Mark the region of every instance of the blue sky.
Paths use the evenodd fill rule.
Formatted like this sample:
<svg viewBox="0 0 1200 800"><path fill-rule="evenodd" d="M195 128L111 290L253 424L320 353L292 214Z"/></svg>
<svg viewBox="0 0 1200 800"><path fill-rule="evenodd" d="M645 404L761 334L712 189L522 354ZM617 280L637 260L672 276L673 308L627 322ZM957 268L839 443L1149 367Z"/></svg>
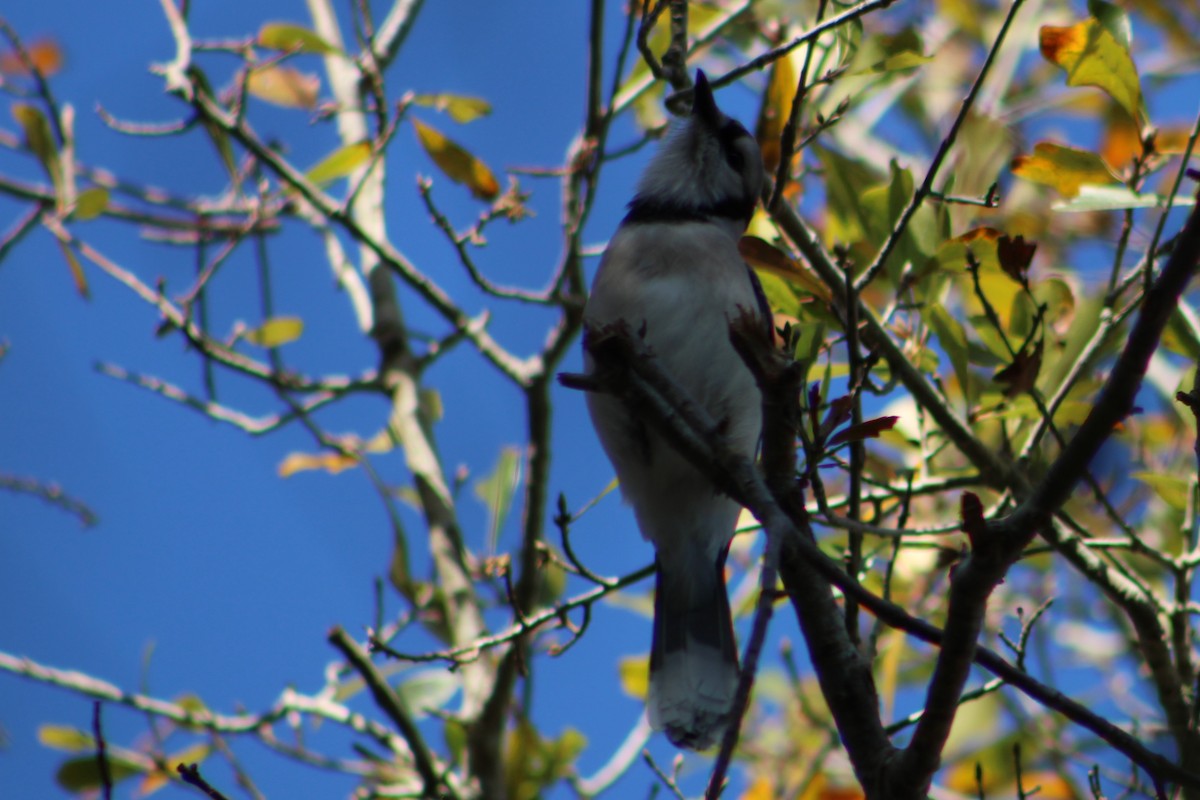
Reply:
<svg viewBox="0 0 1200 800"><path fill-rule="evenodd" d="M91 301L76 295L62 256L49 236L39 230L0 266L0 335L11 347L0 367L0 471L52 481L96 509L100 525L84 531L75 519L32 498L0 492L0 649L50 665L78 669L132 690L145 682L153 694L169 697L194 691L216 710L265 710L285 685L315 692L334 654L324 635L336 623L358 634L374 615L373 579L386 569L392 542L383 507L361 474L304 474L282 481L275 470L287 452L316 448L299 428L258 440L94 371L100 360L200 391L200 363L173 338L155 339L156 314L116 283L90 268ZM583 117L585 4L544 0L520 5L429 3L391 75L392 91L453 92L484 97L495 107L492 116L463 127L431 112L422 115L496 167L558 165ZM52 83L58 98L76 106L80 158L124 175L183 192L219 192L224 172L203 135L168 141L122 138L99 123L95 105L131 121L158 122L179 118L181 106L146 67L170 57L174 48L157 2L17 4L4 13L27 42L50 35L66 50L66 68ZM646 650L650 624L623 611L600 615L584 643L540 669L539 721L551 735L572 724L586 729L592 743L581 762L586 772L599 766L640 716L639 704L616 693L616 657ZM336 291L312 234L292 231L269 242L279 311L303 316L307 333L286 355L304 369L360 373L374 366L375 350L358 334L348 302ZM484 475L503 445L521 441L524 425L515 396L464 347L428 374L446 403L446 424L438 432L445 462ZM67 693L0 675L0 721L8 740L0 755L0 788L27 797L58 797L52 774L63 756L36 743L38 723L90 726L91 704ZM445 242L429 232L414 177L435 171L404 129L390 168L389 223L395 243L474 311L482 307ZM479 263L497 281L540 288L558 258L558 181L523 178L538 216L518 226L496 225ZM576 395L564 393L556 411L556 492L564 490L575 507L601 490L611 476ZM651 558L627 511L610 499L576 533L586 563L607 574L639 567ZM129 230L96 221L78 229L112 259L181 290L191 269L186 253L139 240ZM285 762L253 745L241 749L247 767L270 797L344 796L348 780ZM307 20L303 3L195 3L191 29L199 37L235 37L255 31L264 20ZM312 164L337 145L329 126L309 126L305 113L262 108L255 122L263 136L286 138L294 164ZM231 260L212 311L215 330L259 319L252 262L247 256ZM545 337L546 319L522 307L497 310L492 331L515 353L530 354ZM616 223L637 165L610 168L589 237L601 243ZM323 418L329 428L371 434L383 421L387 408L375 398L353 401ZM464 190L435 175L435 199L458 225L467 225L480 210ZM271 398L256 387L221 377L220 400L254 413L273 411ZM111 742L128 745L146 727L143 717L110 707L104 721ZM482 531L486 512L465 490L463 510L467 530ZM405 298L413 327L438 332L440 321ZM9 226L21 209L0 198L0 228ZM380 463L384 474L399 483L403 465L397 457ZM7 154L3 167L35 180L37 173ZM209 778L231 789L229 771L212 766ZM149 671L143 675L143 655L152 648ZM186 796L172 788L157 796Z"/></svg>

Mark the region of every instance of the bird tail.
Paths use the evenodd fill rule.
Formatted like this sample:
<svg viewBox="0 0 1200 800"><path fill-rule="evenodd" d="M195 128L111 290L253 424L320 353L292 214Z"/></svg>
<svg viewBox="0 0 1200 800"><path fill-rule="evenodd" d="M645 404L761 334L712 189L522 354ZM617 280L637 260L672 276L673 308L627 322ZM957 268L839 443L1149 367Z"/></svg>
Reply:
<svg viewBox="0 0 1200 800"><path fill-rule="evenodd" d="M725 548L714 565L700 552L657 560L654 628L649 670L648 715L652 728L665 731L669 740L677 746L695 750L707 749L720 740L731 719L739 675L738 656L724 577Z"/></svg>

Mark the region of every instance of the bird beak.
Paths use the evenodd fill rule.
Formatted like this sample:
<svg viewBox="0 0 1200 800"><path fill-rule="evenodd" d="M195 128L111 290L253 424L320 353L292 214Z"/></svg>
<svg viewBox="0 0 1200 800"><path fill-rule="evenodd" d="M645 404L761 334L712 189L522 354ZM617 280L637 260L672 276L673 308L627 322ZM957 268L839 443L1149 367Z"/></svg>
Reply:
<svg viewBox="0 0 1200 800"><path fill-rule="evenodd" d="M697 117L706 123L711 127L715 128L719 125L722 115L716 105L714 97L706 76L702 70L697 70L695 84L693 91L692 116Z"/></svg>

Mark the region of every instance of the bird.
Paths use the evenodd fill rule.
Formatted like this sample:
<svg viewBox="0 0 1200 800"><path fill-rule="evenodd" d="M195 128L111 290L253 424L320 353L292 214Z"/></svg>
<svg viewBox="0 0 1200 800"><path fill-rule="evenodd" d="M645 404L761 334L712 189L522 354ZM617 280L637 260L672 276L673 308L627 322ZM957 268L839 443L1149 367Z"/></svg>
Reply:
<svg viewBox="0 0 1200 800"><path fill-rule="evenodd" d="M642 338L660 368L719 424L732 451L753 459L761 433L761 398L755 380L730 343L730 324L746 311L760 318L768 337L772 329L770 311L758 279L739 253L738 244L750 221L766 180L759 145L745 127L719 110L704 72L697 70L690 114L675 121L637 183L636 193L602 257L583 313L586 331L622 323ZM610 393L588 392L589 414L605 453L614 466L625 502L632 506L640 532L655 547L656 585L646 710L649 723L678 747L700 751L715 745L730 724L739 676L738 654L724 574L725 562L741 509L629 405ZM595 371L585 340L584 369Z"/></svg>

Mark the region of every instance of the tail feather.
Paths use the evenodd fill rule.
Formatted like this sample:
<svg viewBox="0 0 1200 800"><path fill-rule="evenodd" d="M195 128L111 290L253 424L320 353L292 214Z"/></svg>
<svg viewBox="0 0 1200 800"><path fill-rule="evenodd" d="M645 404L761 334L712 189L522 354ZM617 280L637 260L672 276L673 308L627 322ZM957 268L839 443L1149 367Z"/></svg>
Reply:
<svg viewBox="0 0 1200 800"><path fill-rule="evenodd" d="M719 741L730 721L739 677L738 656L724 577L725 551L715 564L699 565L696 558L672 558L658 561L653 638L650 662L650 681L647 707L651 727L664 731L674 745L696 750L706 749Z"/></svg>

